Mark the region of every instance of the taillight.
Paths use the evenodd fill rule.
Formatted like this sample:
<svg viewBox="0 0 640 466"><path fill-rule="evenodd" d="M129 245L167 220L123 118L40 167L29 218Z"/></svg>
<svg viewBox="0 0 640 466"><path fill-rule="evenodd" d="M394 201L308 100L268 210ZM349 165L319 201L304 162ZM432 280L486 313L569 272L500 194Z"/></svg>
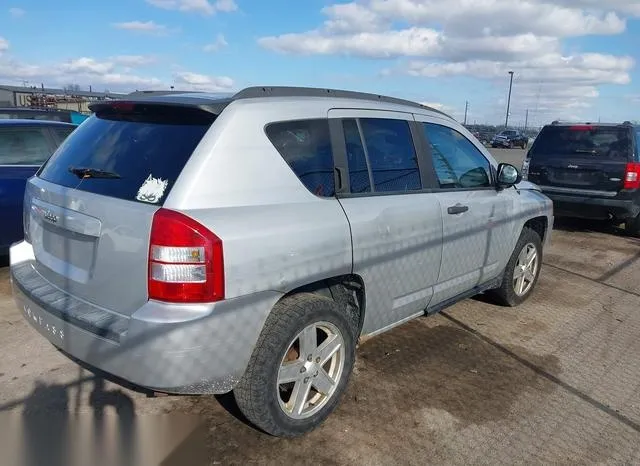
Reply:
<svg viewBox="0 0 640 466"><path fill-rule="evenodd" d="M640 189L640 163L628 163L626 166L623 189Z"/></svg>
<svg viewBox="0 0 640 466"><path fill-rule="evenodd" d="M178 303L197 303L218 301L224 299L224 270L222 241L214 234L195 220L181 213L161 208L154 214L150 238L148 281L148 291L149 299Z"/></svg>

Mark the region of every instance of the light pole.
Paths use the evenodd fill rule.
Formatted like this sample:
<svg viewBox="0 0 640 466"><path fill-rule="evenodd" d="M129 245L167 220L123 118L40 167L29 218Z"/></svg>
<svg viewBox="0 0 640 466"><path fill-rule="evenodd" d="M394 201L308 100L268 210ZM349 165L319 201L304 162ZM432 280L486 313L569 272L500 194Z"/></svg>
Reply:
<svg viewBox="0 0 640 466"><path fill-rule="evenodd" d="M505 122L505 129L507 129L508 128L508 124L510 107L510 102L512 89L513 77L514 73L513 71L509 71L510 78L509 91L508 95L507 108Z"/></svg>
<svg viewBox="0 0 640 466"><path fill-rule="evenodd" d="M463 125L465 125L466 127L467 121L468 104L468 100L467 102L466 100L465 105L464 121Z"/></svg>

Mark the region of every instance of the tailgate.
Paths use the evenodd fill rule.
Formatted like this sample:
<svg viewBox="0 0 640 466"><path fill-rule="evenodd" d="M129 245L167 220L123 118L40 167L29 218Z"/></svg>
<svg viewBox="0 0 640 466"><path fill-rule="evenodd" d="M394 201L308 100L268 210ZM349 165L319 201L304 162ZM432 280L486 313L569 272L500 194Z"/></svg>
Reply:
<svg viewBox="0 0 640 466"><path fill-rule="evenodd" d="M178 109L145 104L142 109L129 106L98 112L71 134L36 176L28 182L25 199L25 222L26 238L33 246L36 261L35 266L40 275L63 291L97 306L126 315L133 313L149 298L147 288L149 240L154 214L162 205L184 166L216 116L198 109Z"/></svg>
<svg viewBox="0 0 640 466"><path fill-rule="evenodd" d="M622 189L625 172L626 163L615 161L596 161L589 159L570 157L559 157L550 159L543 163L538 160L531 161L530 172L533 176L532 180L543 186L572 188L611 192L617 192Z"/></svg>
<svg viewBox="0 0 640 466"><path fill-rule="evenodd" d="M627 164L633 161L633 140L629 127L622 125L588 125L545 126L536 139L528 155L530 160L529 173L530 180L542 186L581 189L604 192L613 195L623 188Z"/></svg>

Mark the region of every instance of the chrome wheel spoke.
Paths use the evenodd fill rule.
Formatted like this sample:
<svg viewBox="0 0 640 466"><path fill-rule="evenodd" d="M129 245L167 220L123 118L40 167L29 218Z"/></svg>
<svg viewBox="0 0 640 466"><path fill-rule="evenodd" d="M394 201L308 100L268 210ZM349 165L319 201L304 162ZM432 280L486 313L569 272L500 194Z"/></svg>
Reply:
<svg viewBox="0 0 640 466"><path fill-rule="evenodd" d="M292 393L289 402L292 413L297 416L301 415L305 407L309 394L311 386L309 383L305 383L302 379L301 381L296 382Z"/></svg>
<svg viewBox="0 0 640 466"><path fill-rule="evenodd" d="M317 374L314 378L312 382L313 387L320 393L324 395L328 395L332 390L335 384L335 383L327 373L324 369L320 368Z"/></svg>
<svg viewBox="0 0 640 466"><path fill-rule="evenodd" d="M525 267L529 268L533 266L534 262L537 258L537 253L534 247L529 252L526 257L526 262Z"/></svg>
<svg viewBox="0 0 640 466"><path fill-rule="evenodd" d="M337 335L332 335L325 340L318 348L316 353L316 361L319 365L323 365L340 349L342 345L341 340ZM319 362L317 359L319 357Z"/></svg>
<svg viewBox="0 0 640 466"><path fill-rule="evenodd" d="M522 294L524 292L525 284L525 279L524 275L518 279L517 284L518 294Z"/></svg>
<svg viewBox="0 0 640 466"><path fill-rule="evenodd" d="M304 372L304 365L302 361L298 360L296 361L288 362L281 365L278 376L278 384L283 384L298 381L296 380L300 379Z"/></svg>
<svg viewBox="0 0 640 466"><path fill-rule="evenodd" d="M530 270L529 269L525 269L524 274L525 279L530 283L531 283L534 281L535 277L534 273Z"/></svg>
<svg viewBox="0 0 640 466"><path fill-rule="evenodd" d="M308 355L312 355L316 351L317 347L317 340L316 329L314 325L310 325L304 329L301 333L299 337L300 351L300 356L302 360L306 359Z"/></svg>

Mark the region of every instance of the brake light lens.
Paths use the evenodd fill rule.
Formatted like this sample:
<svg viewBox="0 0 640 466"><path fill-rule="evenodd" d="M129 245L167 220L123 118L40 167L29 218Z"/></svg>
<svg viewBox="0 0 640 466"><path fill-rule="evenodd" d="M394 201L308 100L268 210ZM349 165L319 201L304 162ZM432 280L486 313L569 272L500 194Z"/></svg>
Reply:
<svg viewBox="0 0 640 466"><path fill-rule="evenodd" d="M222 241L212 232L195 220L183 214L170 210L161 208L155 213L151 231L149 255L148 288L149 299L177 303L193 303L214 302L224 299L224 270Z"/></svg>
<svg viewBox="0 0 640 466"><path fill-rule="evenodd" d="M624 181L624 189L640 189L640 163L628 163L626 166Z"/></svg>
<svg viewBox="0 0 640 466"><path fill-rule="evenodd" d="M591 131L594 129L593 125L573 125L569 127L570 130L575 131Z"/></svg>

